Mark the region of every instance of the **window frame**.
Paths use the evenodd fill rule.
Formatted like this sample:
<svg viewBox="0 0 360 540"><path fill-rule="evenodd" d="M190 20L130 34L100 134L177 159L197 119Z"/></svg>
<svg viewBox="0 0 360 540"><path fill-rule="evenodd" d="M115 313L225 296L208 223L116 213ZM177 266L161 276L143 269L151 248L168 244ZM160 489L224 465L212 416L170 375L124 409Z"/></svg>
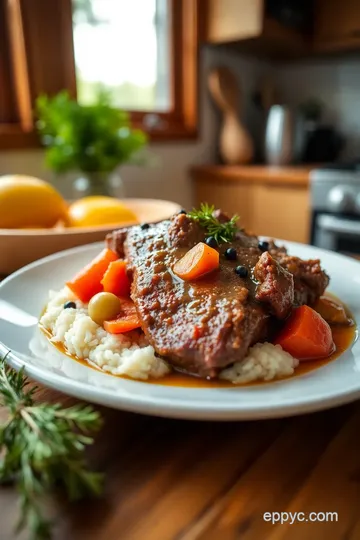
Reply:
<svg viewBox="0 0 360 540"><path fill-rule="evenodd" d="M72 0L5 0L0 0L2 11L0 9L0 29L6 29L6 35L2 39L7 46L4 54L0 59L0 82L6 80L6 74L12 73L2 102L0 101L0 149L16 149L38 147L40 143L35 128L33 114L33 106L36 95L43 92L52 95L65 88L69 91L70 95L76 98L76 82L72 22ZM147 132L151 141L169 141L185 139L196 139L198 132L198 60L199 38L199 0L169 0L171 13L171 41L170 45L171 73L170 86L173 106L171 110L166 112L146 111L129 111L133 126L142 129ZM4 121L2 113L7 105L11 121Z"/></svg>

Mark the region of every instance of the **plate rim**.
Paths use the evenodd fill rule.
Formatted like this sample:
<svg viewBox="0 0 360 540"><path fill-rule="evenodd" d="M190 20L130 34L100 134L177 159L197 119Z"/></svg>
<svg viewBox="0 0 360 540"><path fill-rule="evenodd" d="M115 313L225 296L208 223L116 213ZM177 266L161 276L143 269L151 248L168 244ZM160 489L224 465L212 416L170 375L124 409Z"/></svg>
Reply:
<svg viewBox="0 0 360 540"><path fill-rule="evenodd" d="M265 404L260 406L238 409L228 405L210 405L214 402L206 402L206 408L196 406L197 402L188 401L183 403L176 402L168 398L160 398L156 401L151 397L136 394L135 398L131 395L114 394L108 390L68 377L60 375L25 362L0 342L0 354L6 354L6 359L10 366L18 371L23 368L26 375L43 385L76 398L82 400L116 409L143 414L190 420L229 421L235 421L283 418L319 411L347 404L360 397L360 387L346 392L338 392L324 399L321 395L309 402L294 401L287 403L280 403L268 409ZM227 388L221 390L235 392L237 388ZM197 391L206 392L207 388L198 388ZM131 383L143 384L140 381L129 381ZM282 381L275 381L269 384L275 384Z"/></svg>

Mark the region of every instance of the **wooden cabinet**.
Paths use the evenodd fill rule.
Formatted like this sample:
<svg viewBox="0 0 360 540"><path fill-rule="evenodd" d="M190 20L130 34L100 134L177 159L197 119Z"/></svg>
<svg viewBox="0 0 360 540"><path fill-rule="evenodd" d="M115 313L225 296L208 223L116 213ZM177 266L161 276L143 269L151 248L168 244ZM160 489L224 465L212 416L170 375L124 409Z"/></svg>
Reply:
<svg viewBox="0 0 360 540"><path fill-rule="evenodd" d="M255 38L261 35L263 27L263 0L208 0L208 15L207 40L214 43L219 43L228 42L251 38Z"/></svg>
<svg viewBox="0 0 360 540"><path fill-rule="evenodd" d="M238 47L248 51L269 56L286 57L302 54L309 50L310 43L303 34L284 26L275 20L265 15L265 0L207 0L206 23L206 41L212 43L236 43Z"/></svg>
<svg viewBox="0 0 360 540"><path fill-rule="evenodd" d="M314 0L313 19L313 31L306 34L281 24L277 20L266 15L266 6L267 0L204 0L202 5L207 7L204 11L205 29L205 40L210 43L231 43L241 50L258 55L268 56L277 59L295 58L320 53L331 53L340 51L360 49L360 0Z"/></svg>
<svg viewBox="0 0 360 540"><path fill-rule="evenodd" d="M298 177L294 182L290 173L287 181L284 176L277 179L275 173L270 181L266 173L267 167L262 167L265 172L263 180L259 175L256 179L250 173L247 181L245 167L242 168L241 176L237 179L218 172L209 175L199 167L192 171L194 186L195 203L197 207L201 202L206 202L224 210L231 215L237 213L240 217L240 222L248 231L256 234L305 243L309 242L310 236L310 194L307 180L308 172L304 170L304 181L300 182Z"/></svg>
<svg viewBox="0 0 360 540"><path fill-rule="evenodd" d="M316 3L314 27L314 48L318 51L333 51L349 49L349 50L360 48L360 0L318 0Z"/></svg>

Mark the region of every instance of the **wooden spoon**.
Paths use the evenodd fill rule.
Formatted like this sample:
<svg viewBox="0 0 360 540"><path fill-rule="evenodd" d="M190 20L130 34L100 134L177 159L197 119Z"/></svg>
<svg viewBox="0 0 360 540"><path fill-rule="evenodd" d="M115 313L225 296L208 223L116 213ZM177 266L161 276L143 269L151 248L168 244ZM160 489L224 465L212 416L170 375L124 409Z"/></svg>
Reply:
<svg viewBox="0 0 360 540"><path fill-rule="evenodd" d="M232 165L249 163L253 159L254 149L252 139L238 117L238 104L240 100L241 92L234 75L227 67L219 67L212 70L208 77L208 86L213 99L223 114L223 120L220 135L219 147L221 156L224 162Z"/></svg>

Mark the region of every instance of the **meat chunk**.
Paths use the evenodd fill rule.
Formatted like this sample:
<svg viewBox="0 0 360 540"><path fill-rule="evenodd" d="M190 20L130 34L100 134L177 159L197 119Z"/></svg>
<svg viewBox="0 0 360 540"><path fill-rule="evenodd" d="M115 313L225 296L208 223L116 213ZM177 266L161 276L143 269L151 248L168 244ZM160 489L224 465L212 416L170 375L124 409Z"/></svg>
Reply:
<svg viewBox="0 0 360 540"><path fill-rule="evenodd" d="M297 257L289 256L284 248L278 248L275 246L270 251L271 254L280 264L284 268L294 276L294 305L312 304L323 294L329 283L329 277L322 269L319 260L303 260Z"/></svg>
<svg viewBox="0 0 360 540"><path fill-rule="evenodd" d="M265 252L261 256L254 269L254 276L259 282L255 296L256 300L269 304L271 312L278 318L282 319L288 316L293 306L294 300L294 280L293 275L286 270L271 256L269 252Z"/></svg>

